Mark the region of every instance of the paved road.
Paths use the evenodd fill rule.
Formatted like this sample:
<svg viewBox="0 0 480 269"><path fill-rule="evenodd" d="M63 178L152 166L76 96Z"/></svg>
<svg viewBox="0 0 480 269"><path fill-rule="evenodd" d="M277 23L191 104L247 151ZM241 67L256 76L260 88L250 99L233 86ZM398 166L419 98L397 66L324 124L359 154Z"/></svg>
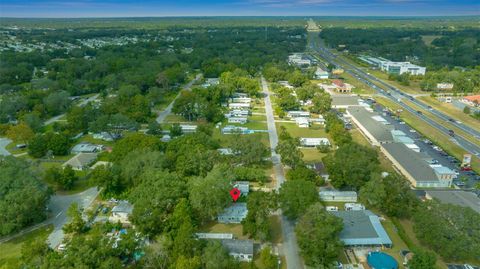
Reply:
<svg viewBox="0 0 480 269"><path fill-rule="evenodd" d="M277 185L275 186L278 191L285 180L283 167L281 163L281 156L274 151L278 143L278 137L276 129L270 97L270 92L268 88L268 85L262 75L261 82L262 80L262 87L264 95L265 106L270 145ZM283 253L285 256L288 269L300 269L304 267L299 254L298 246L294 229L294 224L282 215L281 218L281 222L283 238Z"/></svg>
<svg viewBox="0 0 480 269"><path fill-rule="evenodd" d="M166 109L160 112L159 113L156 119L157 123L163 123L166 117L171 113L175 100L181 95L181 91L180 91L173 101L166 107ZM191 86L196 82L202 77L202 74L197 74L197 76L183 87L182 90L191 90Z"/></svg>
<svg viewBox="0 0 480 269"><path fill-rule="evenodd" d="M12 140L5 138L0 138L0 156L8 156L12 154L6 149L6 146L12 142Z"/></svg>
<svg viewBox="0 0 480 269"><path fill-rule="evenodd" d="M98 98L99 94L96 94L96 95L86 98L79 102L77 105L78 106L82 107L86 105L86 104L95 100ZM65 112L64 114L58 115L53 117L49 119L44 122L44 126L46 126L60 120L61 118L65 116Z"/></svg>
<svg viewBox="0 0 480 269"><path fill-rule="evenodd" d="M82 208L88 208L97 196L99 192L96 187L94 187L77 194L71 195L56 195L52 197L49 203L49 210L51 211L52 217L46 221L49 224L53 224L54 229L47 239L47 242L52 249L56 248L63 240L64 234L62 229L63 225L67 223L68 219L66 212L72 203L76 203Z"/></svg>
<svg viewBox="0 0 480 269"><path fill-rule="evenodd" d="M451 119L442 113L429 107L411 96L407 95L398 89L366 73L362 70L340 59L326 48L323 45L319 40L315 33L310 33L310 48L314 50L323 58L331 63L344 69L348 73L373 88L379 94L389 99L406 110L412 113L441 132L448 135L449 129L443 125L438 123L425 115L416 113L416 110L401 101L403 98L407 98L418 106L428 110L436 116L452 124L470 134L474 137L480 139L480 134L467 126L448 120ZM455 143L465 150L465 151L475 155L480 156L480 146L469 141L463 137L457 134L455 137ZM371 82L374 81L382 85L382 88Z"/></svg>

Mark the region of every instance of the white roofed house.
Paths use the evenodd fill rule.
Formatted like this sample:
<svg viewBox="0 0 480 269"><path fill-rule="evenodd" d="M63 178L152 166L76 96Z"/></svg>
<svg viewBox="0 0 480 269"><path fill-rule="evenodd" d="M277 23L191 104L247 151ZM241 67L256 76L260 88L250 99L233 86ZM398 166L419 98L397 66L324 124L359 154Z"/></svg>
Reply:
<svg viewBox="0 0 480 269"><path fill-rule="evenodd" d="M236 109L242 110L246 110L250 109L251 106L250 103L240 103L236 102L238 103L229 103L228 106L229 109L233 109L238 110Z"/></svg>
<svg viewBox="0 0 480 269"><path fill-rule="evenodd" d="M354 191L342 191L333 189L325 188L321 188L319 194L320 198L322 201L335 202L357 202L358 196L357 198L357 193Z"/></svg>
<svg viewBox="0 0 480 269"><path fill-rule="evenodd" d="M88 169L91 164L95 161L97 157L97 153L79 153L67 161L62 165L62 167L71 166L73 170L81 171L82 170Z"/></svg>
<svg viewBox="0 0 480 269"><path fill-rule="evenodd" d="M197 129L197 125L180 125L181 128L183 133L195 133Z"/></svg>
<svg viewBox="0 0 480 269"><path fill-rule="evenodd" d="M233 97L232 99L231 97L231 102L234 103L243 103L250 104L252 100L251 98L247 97Z"/></svg>
<svg viewBox="0 0 480 269"><path fill-rule="evenodd" d="M225 209L222 213L218 215L218 222L221 223L241 223L241 221L245 218L246 218L248 211L246 203L236 203L226 208Z"/></svg>
<svg viewBox="0 0 480 269"><path fill-rule="evenodd" d="M315 147L324 145L329 146L330 144L329 140L326 138L300 138L300 145L304 147Z"/></svg>
<svg viewBox="0 0 480 269"><path fill-rule="evenodd" d="M308 118L295 118L295 121L298 127L303 128L308 128L310 127L310 123Z"/></svg>
<svg viewBox="0 0 480 269"><path fill-rule="evenodd" d="M238 181L234 182L234 187L240 190L241 194L241 196L247 196L249 192L249 182L247 181Z"/></svg>
<svg viewBox="0 0 480 269"><path fill-rule="evenodd" d="M114 223L119 222L125 225L130 225L131 223L128 217L132 214L133 210L133 205L128 202L123 200L124 201L120 201L117 205L113 207L112 211L112 215L110 216L109 221Z"/></svg>
<svg viewBox="0 0 480 269"><path fill-rule="evenodd" d="M244 124L248 122L248 121L247 117L229 117L228 119L228 123L235 123Z"/></svg>
<svg viewBox="0 0 480 269"><path fill-rule="evenodd" d="M288 117L293 119L294 118L309 118L310 116L310 112L306 111L288 111L287 114Z"/></svg>

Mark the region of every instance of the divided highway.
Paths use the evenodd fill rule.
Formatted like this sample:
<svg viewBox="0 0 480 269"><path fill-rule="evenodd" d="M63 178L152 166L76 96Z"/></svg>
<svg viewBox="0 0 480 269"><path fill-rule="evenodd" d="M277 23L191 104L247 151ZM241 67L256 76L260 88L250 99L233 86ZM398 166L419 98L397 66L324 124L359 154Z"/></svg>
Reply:
<svg viewBox="0 0 480 269"><path fill-rule="evenodd" d="M473 129L460 122L457 122L439 111L434 109L406 94L397 88L369 74L357 67L341 59L327 49L322 43L317 33L311 32L309 35L309 48L316 52L322 58L330 63L335 65L345 70L345 71L372 88L379 94L389 99L403 108L403 109L412 113L444 134L449 135L449 129L428 117L419 113L414 109L405 103L401 101L404 98L408 98L410 102L428 111L440 119L450 123L470 135L475 139L480 140L480 132ZM451 140L465 150L465 151L477 156L480 156L480 146L469 141L460 135L456 134ZM373 81L383 86L381 87L373 83Z"/></svg>

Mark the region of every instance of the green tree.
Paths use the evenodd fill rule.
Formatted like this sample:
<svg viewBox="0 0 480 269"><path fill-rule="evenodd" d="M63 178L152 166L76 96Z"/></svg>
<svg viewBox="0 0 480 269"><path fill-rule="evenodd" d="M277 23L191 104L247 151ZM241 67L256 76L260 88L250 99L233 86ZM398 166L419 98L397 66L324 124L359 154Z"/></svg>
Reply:
<svg viewBox="0 0 480 269"><path fill-rule="evenodd" d="M308 78L304 75L298 70L296 70L290 74L288 78L288 83L295 87L299 87L303 85L304 83L308 81Z"/></svg>
<svg viewBox="0 0 480 269"><path fill-rule="evenodd" d="M381 210L382 212L391 217L396 217L403 218L408 217L415 207L417 203L417 199L411 190L406 180L406 179L395 173L389 175L384 178L378 174L374 174L371 180L366 183L360 190L360 198L365 201L367 205Z"/></svg>
<svg viewBox="0 0 480 269"><path fill-rule="evenodd" d="M322 159L330 176L332 185L337 188L348 186L358 189L368 182L374 172L378 172L379 166L378 156L376 151L356 143L350 143L340 147L333 153L329 154Z"/></svg>
<svg viewBox="0 0 480 269"><path fill-rule="evenodd" d="M95 185L102 188L102 196L107 198L109 197L113 197L117 194L119 194L122 189L122 183L118 175L119 174L114 173L111 167L107 165L101 165L96 167L90 172L89 176L89 180Z"/></svg>
<svg viewBox="0 0 480 269"><path fill-rule="evenodd" d="M260 164L264 162L264 158L268 156L269 152L268 148L262 143L260 137L257 135L241 136L243 135L234 135L230 141L230 147L235 155L235 160L244 165L249 165Z"/></svg>
<svg viewBox="0 0 480 269"><path fill-rule="evenodd" d="M278 267L278 261L279 263L278 257L274 255L271 253L272 251L270 247L266 247L262 249L260 253L260 261L265 269L277 269Z"/></svg>
<svg viewBox="0 0 480 269"><path fill-rule="evenodd" d="M19 230L24 227L44 220L46 216L46 211L45 209L50 197L50 192L44 183L39 179L37 174L25 160L12 157L0 157L0 210L2 218L0 222L0 235L6 235Z"/></svg>
<svg viewBox="0 0 480 269"><path fill-rule="evenodd" d="M295 231L298 239L298 243L302 256L305 260L305 264L314 268L330 268L335 261L337 260L338 254L342 249L343 245L339 238L339 235L343 228L342 220L327 212L319 202L311 205L305 213L300 219L295 228Z"/></svg>
<svg viewBox="0 0 480 269"><path fill-rule="evenodd" d="M25 123L19 123L19 124L12 126L7 130L6 135L6 136L14 141L22 142L23 143L27 143L32 139L33 139L35 135L31 128Z"/></svg>
<svg viewBox="0 0 480 269"><path fill-rule="evenodd" d="M285 216L286 216L290 219L295 219L299 217L306 212L309 206L319 201L319 197L315 183L302 180L297 180L295 181L287 181L283 183L279 193L279 202Z"/></svg>
<svg viewBox="0 0 480 269"><path fill-rule="evenodd" d="M272 212L277 209L277 199L275 193L257 192L253 192L248 195L247 206L248 212L246 218L242 221L243 229L243 234L250 234L250 236L256 239L264 241L270 240L271 236L270 231L270 224L269 217Z"/></svg>
<svg viewBox="0 0 480 269"><path fill-rule="evenodd" d="M172 124L172 125L170 129L170 135L172 138L175 137L181 136L183 133L181 126L177 123L176 123Z"/></svg>
<svg viewBox="0 0 480 269"><path fill-rule="evenodd" d="M298 147L300 144L299 140L295 138L291 138L293 139L281 140L280 140L276 148L277 153L281 155L281 159L282 163L289 166L294 169L295 169L296 166L304 164L303 163L303 154L299 149Z"/></svg>
<svg viewBox="0 0 480 269"><path fill-rule="evenodd" d="M147 134L153 135L157 135L158 136L163 134L161 125L154 120L149 123L148 128Z"/></svg>
<svg viewBox="0 0 480 269"><path fill-rule="evenodd" d="M471 111L470 107L466 105L463 109L463 112L466 114L470 114L471 112Z"/></svg>
<svg viewBox="0 0 480 269"><path fill-rule="evenodd" d="M189 197L193 208L201 220L210 220L217 216L221 211L231 203L231 198L229 192L231 188L231 180L230 178L221 167L216 167L208 173L206 177L198 177L194 178L189 181Z"/></svg>
<svg viewBox="0 0 480 269"><path fill-rule="evenodd" d="M153 150L157 150L161 149L161 144L160 140L156 137L146 135L142 134L134 134L125 137L116 143L110 156L111 161L118 161L124 159L127 154L135 150L148 149Z"/></svg>
<svg viewBox="0 0 480 269"><path fill-rule="evenodd" d="M319 176L318 176L314 170L310 169L303 165L298 166L294 168L296 169L290 169L286 174L286 178L289 180L303 180L313 182L315 185L320 186L324 184L324 179Z"/></svg>
<svg viewBox="0 0 480 269"><path fill-rule="evenodd" d="M202 262L205 269L213 269L234 268L238 268L239 264L231 257L229 255L227 251L218 240L209 240L206 246L203 250L202 258Z"/></svg>
<svg viewBox="0 0 480 269"><path fill-rule="evenodd" d="M77 203L72 203L68 209L67 211L67 215L70 219L69 223L65 224L63 227L63 231L66 233L71 233L75 234L82 233L84 232L86 228L86 224L82 217L82 213Z"/></svg>
<svg viewBox="0 0 480 269"><path fill-rule="evenodd" d="M417 249L413 251L414 256L413 257L408 263L408 267L412 269L436 269L436 258L435 254L429 251L418 249Z"/></svg>
<svg viewBox="0 0 480 269"><path fill-rule="evenodd" d="M309 108L311 112L322 114L328 112L331 108L332 99L330 95L326 92L318 92L313 98L312 100L313 106Z"/></svg>

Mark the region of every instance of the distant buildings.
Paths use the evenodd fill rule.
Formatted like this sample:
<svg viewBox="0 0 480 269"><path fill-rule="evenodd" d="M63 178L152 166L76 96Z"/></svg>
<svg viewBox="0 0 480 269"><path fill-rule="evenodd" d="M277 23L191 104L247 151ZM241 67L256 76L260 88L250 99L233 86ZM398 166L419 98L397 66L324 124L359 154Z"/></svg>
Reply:
<svg viewBox="0 0 480 269"><path fill-rule="evenodd" d="M326 71L325 71L319 67L318 66L314 74L314 78L317 79L328 79L329 77L329 73Z"/></svg>
<svg viewBox="0 0 480 269"><path fill-rule="evenodd" d="M357 211L330 211L330 213L342 219L344 226L342 231L340 234L340 239L346 246L357 247L374 247L383 246L390 247L392 246L392 242L382 225L378 216L368 210L361 210Z"/></svg>
<svg viewBox="0 0 480 269"><path fill-rule="evenodd" d="M394 74L401 75L405 73L408 73L412 75L425 75L426 69L427 68L416 65L409 62L395 62L382 58L378 58L365 56L361 56L360 59L365 62L369 64L377 67L386 72L390 74Z"/></svg>
<svg viewBox="0 0 480 269"><path fill-rule="evenodd" d="M242 220L246 217L248 212L246 203L236 203L226 208L222 213L218 215L218 222L221 223L241 223Z"/></svg>
<svg viewBox="0 0 480 269"><path fill-rule="evenodd" d="M291 65L295 65L301 67L303 67L311 65L311 60L305 57L303 53L295 53L288 56L288 63Z"/></svg>

